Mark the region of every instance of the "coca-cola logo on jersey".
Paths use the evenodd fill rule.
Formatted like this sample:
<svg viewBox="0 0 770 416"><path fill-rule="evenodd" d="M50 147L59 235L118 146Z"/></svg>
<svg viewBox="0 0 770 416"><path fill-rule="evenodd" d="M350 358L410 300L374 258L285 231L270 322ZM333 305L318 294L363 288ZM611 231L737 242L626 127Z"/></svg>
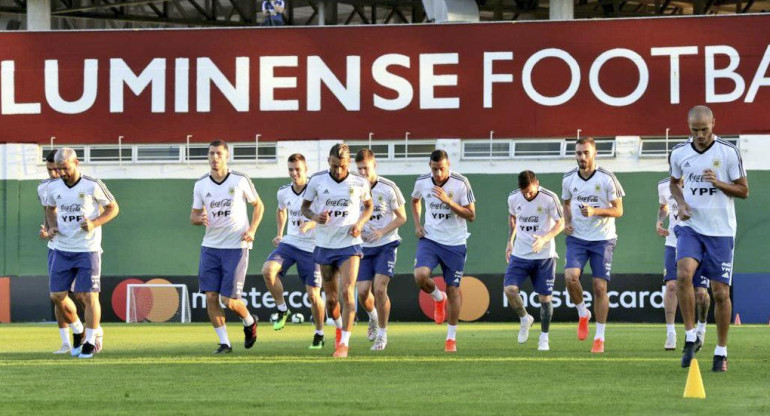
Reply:
<svg viewBox="0 0 770 416"><path fill-rule="evenodd" d="M219 201L212 201L210 202L210 206L211 208L230 207L232 206L232 199L227 198Z"/></svg>
<svg viewBox="0 0 770 416"><path fill-rule="evenodd" d="M79 204L72 204L68 205L63 205L59 206L59 210L61 211L68 212L80 212L81 210L81 205Z"/></svg>
<svg viewBox="0 0 770 416"><path fill-rule="evenodd" d="M327 200L326 202L326 206L341 207L345 207L349 206L350 202L348 199L340 199L338 200Z"/></svg>
<svg viewBox="0 0 770 416"><path fill-rule="evenodd" d="M292 217L302 217L302 214L300 210L289 210L289 215Z"/></svg>
<svg viewBox="0 0 770 416"><path fill-rule="evenodd" d="M693 174L692 173L688 175L688 182L706 182L703 175L699 175Z"/></svg>
<svg viewBox="0 0 770 416"><path fill-rule="evenodd" d="M539 222L539 217L537 216L530 216L528 217L523 217L519 218L519 221L525 223L535 223Z"/></svg>
<svg viewBox="0 0 770 416"><path fill-rule="evenodd" d="M446 210L450 209L449 205L445 203L441 202L442 203L435 202L431 202L429 205L431 209L435 210L439 210L442 209Z"/></svg>
<svg viewBox="0 0 770 416"><path fill-rule="evenodd" d="M580 202L594 203L598 203L599 201L598 196L590 195L592 196L579 196L575 199Z"/></svg>

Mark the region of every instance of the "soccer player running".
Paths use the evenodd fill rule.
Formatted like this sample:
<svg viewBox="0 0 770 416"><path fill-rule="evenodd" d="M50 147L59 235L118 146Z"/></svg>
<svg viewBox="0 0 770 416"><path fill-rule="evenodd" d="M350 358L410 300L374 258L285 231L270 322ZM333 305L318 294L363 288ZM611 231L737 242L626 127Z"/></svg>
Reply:
<svg viewBox="0 0 770 416"><path fill-rule="evenodd" d="M564 229L564 217L561 204L556 194L540 186L536 176L532 171L524 170L518 176L519 189L512 192L508 198L509 218L509 236L505 253L508 264L504 279L504 291L511 307L519 317L521 323L518 338L518 343L525 343L528 339L530 329L534 321L533 317L527 313L519 293L520 286L527 278L531 278L534 287L539 296L541 324L541 332L538 344L538 351L549 351L549 328L553 312L552 297L557 257L554 238Z"/></svg>
<svg viewBox="0 0 770 416"><path fill-rule="evenodd" d="M673 198L670 191L670 179L666 178L658 182L659 211L656 226L656 231L659 236L665 239L664 264L664 283L665 287L664 306L667 334L664 349L672 352L676 347L675 317L678 303L676 289L677 270L676 261L676 246L677 240L674 230L679 218L677 202ZM705 336L708 310L710 306L710 297L708 293L708 279L700 275L698 269L693 279L696 295L697 335L702 346ZM668 217L668 227L663 226Z"/></svg>
<svg viewBox="0 0 770 416"><path fill-rule="evenodd" d="M680 221L675 228L677 239L677 294L685 328L685 341L681 363L681 367L689 367L700 345L695 326L695 294L693 288L693 277L700 266L700 274L710 280L715 302L715 315L717 327L717 345L714 352L712 371L719 372L727 371L727 343L732 307L729 295L732 276L734 241L737 226L735 213L734 198L747 198L749 194L747 177L739 150L733 145L716 136L713 132L715 121L713 114L707 106L696 106L688 113L688 122L693 141L676 145L670 156L670 191L677 203ZM684 187L678 186L681 179Z"/></svg>
<svg viewBox="0 0 770 416"><path fill-rule="evenodd" d="M363 255L361 234L364 226L371 216L373 211L369 184L367 180L349 171L350 159L350 150L346 144L336 144L330 150L328 158L329 170L316 173L310 178L304 197L302 208L303 215L317 223L314 259L320 266L327 303L327 309L333 313L339 303L339 280L342 286L342 329L339 342L336 346L333 357L348 357L350 337L355 317L355 287L359 268L360 260ZM320 212L313 212L314 201ZM339 279L334 277L339 271Z"/></svg>
<svg viewBox="0 0 770 416"><path fill-rule="evenodd" d="M49 182L45 190L47 225L47 235L54 239L54 248L49 271L51 297L60 316L77 332L81 327L74 303L68 298L68 291L74 287L75 297L85 306L85 337L73 335L72 355L81 358L92 358L96 348L96 342L101 316L101 308L99 299L101 270L101 248L102 226L118 216L119 207L114 197L100 180L81 174L76 153L73 149L64 147L56 152L54 159L60 178Z"/></svg>
<svg viewBox="0 0 770 416"><path fill-rule="evenodd" d="M475 199L468 178L450 170L450 163L447 153L443 150L438 149L431 152L429 164L431 172L417 178L412 196L411 207L416 234L418 238L414 274L417 285L434 299L434 321L438 324L448 321L445 352L457 352L456 335L462 303L460 284L463 276L467 250L466 243L468 236L467 221L475 221ZM438 289L431 277L432 270L439 265L441 266L443 278L446 285L446 293ZM420 200L425 200L426 215L424 226L421 222L422 205Z"/></svg>
<svg viewBox="0 0 770 416"><path fill-rule="evenodd" d="M217 139L209 144L208 155L210 172L197 180L194 186L193 201L190 220L193 225L206 227L205 234L201 246L199 268L199 289L206 294L208 316L219 339L219 345L214 354L231 353L232 349L226 326L226 316L219 302L234 312L242 321L245 338L244 347L249 350L257 340L257 318L249 312L246 306L240 299L247 272L249 251L252 247L255 234L262 219L264 207L250 178L244 174L228 169L229 149L227 143ZM246 202L253 206L251 222L248 221Z"/></svg>
<svg viewBox="0 0 770 416"><path fill-rule="evenodd" d="M302 215L301 208L308 181L306 159L302 154L296 153L288 157L288 172L292 182L279 188L277 194L278 206L276 212L277 233L272 242L276 249L269 255L262 268L263 276L268 289L275 300L278 311L278 318L273 326L273 330L281 330L291 315L284 298L284 291L281 279L295 263L298 274L305 286L315 325L315 332L309 349L321 349L325 342L323 327L325 314L324 302L320 294L321 281L320 270L312 258L315 245L315 222L309 221ZM288 221L287 234L283 233Z"/></svg>
<svg viewBox="0 0 770 416"><path fill-rule="evenodd" d="M401 241L397 228L406 223L405 200L401 191L395 183L377 174L375 155L370 149L362 149L356 155L355 160L359 174L368 180L371 190L371 194L374 207L373 214L363 230L363 258L360 264L357 285L359 303L363 306L369 316L368 339L375 342L370 350L384 350L388 344L387 328L390 311L390 300L387 293L389 281L393 277L397 254L397 249Z"/></svg>
<svg viewBox="0 0 770 416"><path fill-rule="evenodd" d="M565 279L570 298L578 310L579 320L577 335L579 340L585 340L589 332L589 322L592 315L585 305L580 278L586 263L590 262L593 279L594 309L596 316L596 330L591 352L603 354L605 345L605 330L609 309L607 286L610 279L612 259L617 237L614 219L623 216L623 189L613 173L596 165L596 144L592 138L581 138L577 140L575 150L578 167L564 175L562 186L562 195L565 216L566 256Z"/></svg>

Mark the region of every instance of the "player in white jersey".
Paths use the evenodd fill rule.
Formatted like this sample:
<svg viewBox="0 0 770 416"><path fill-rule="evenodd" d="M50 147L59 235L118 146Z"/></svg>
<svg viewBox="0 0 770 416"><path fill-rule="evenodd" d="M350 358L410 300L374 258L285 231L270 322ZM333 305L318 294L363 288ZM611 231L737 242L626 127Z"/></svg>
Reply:
<svg viewBox="0 0 770 416"><path fill-rule="evenodd" d="M219 339L219 345L214 354L231 353L232 349L227 332L225 314L219 302L232 311L242 320L244 333L244 347L249 350L257 340L257 318L249 312L241 297L248 265L249 251L252 247L254 237L262 218L264 207L250 178L244 174L228 169L229 149L227 143L217 139L209 144L208 155L210 172L197 180L194 187L191 214L191 224L206 227L201 249L198 278L200 291L206 294L208 316ZM249 223L246 202L253 206L251 221Z"/></svg>
<svg viewBox="0 0 770 416"><path fill-rule="evenodd" d="M749 193L746 171L743 167L740 152L736 147L712 134L715 121L711 110L704 106L696 106L688 113L688 122L693 140L676 146L670 156L670 191L677 203L680 222L675 228L677 239L677 294L686 332L685 344L681 363L682 367L688 367L700 345L695 329L695 298L692 282L696 269L700 266L701 274L710 280L715 302L715 315L717 326L717 345L714 352L712 370L716 372L727 371L727 341L732 309L729 295L732 276L734 241L737 227L734 203L734 198L747 198ZM684 187L678 186L681 179Z"/></svg>
<svg viewBox="0 0 770 416"><path fill-rule="evenodd" d="M656 231L658 235L665 239L664 262L664 271L663 278L665 287L664 306L667 334L664 349L672 352L676 347L675 319L677 306L676 281L677 277L676 262L676 245L677 241L674 230L678 222L678 205L671 195L669 177L658 182L658 191L659 207L656 225ZM693 281L696 293L697 334L701 344L705 337L708 310L710 305L710 298L708 292L708 279L696 272ZM668 227L663 226L668 217Z"/></svg>
<svg viewBox="0 0 770 416"><path fill-rule="evenodd" d="M596 331L591 351L595 353L604 353L605 330L609 309L607 286L610 279L612 259L617 237L614 219L623 216L623 189L613 173L596 165L596 144L592 138L581 138L577 140L575 151L578 167L564 175L562 186L562 197L564 206L566 243L566 258L565 275L567 290L578 311L579 321L577 334L579 340L584 340L588 336L591 314L583 301L583 291L580 278L586 263L590 262L593 279L594 309L596 316Z"/></svg>
<svg viewBox="0 0 770 416"><path fill-rule="evenodd" d="M564 229L564 218L562 207L556 194L547 189L540 187L538 179L532 171L521 171L518 177L519 189L512 192L508 198L509 224L509 236L505 253L508 264L504 279L504 291L511 307L520 319L519 344L527 341L534 318L527 313L519 293L520 286L526 279L531 278L534 287L539 296L541 324L541 332L538 344L538 351L549 351L549 328L553 312L552 297L557 256L554 238Z"/></svg>
<svg viewBox="0 0 770 416"><path fill-rule="evenodd" d="M363 231L363 258L360 265L357 283L359 303L363 306L369 317L368 334L369 341L374 341L372 351L384 350L387 345L387 327L390 311L390 300L387 293L388 284L394 273L398 247L401 241L397 228L406 223L405 201L401 191L395 183L383 177L377 175L375 155L370 149L362 149L356 155L355 160L359 174L368 180L371 190L374 211Z"/></svg>
<svg viewBox="0 0 770 416"><path fill-rule="evenodd" d="M411 206L416 235L419 239L415 259L414 274L417 285L434 299L434 320L438 325L447 320L447 336L445 342L445 352L457 352L456 335L462 303L460 285L464 272L467 250L466 242L468 237L467 221L475 221L475 198L469 182L464 176L450 170L450 162L445 151L438 149L431 153L429 164L432 173L418 177L412 194ZM446 285L446 292L442 292L435 284L431 276L433 269L441 264L443 278ZM422 199L426 209L425 223L421 225Z"/></svg>
<svg viewBox="0 0 770 416"><path fill-rule="evenodd" d="M91 358L96 351L96 339L100 328L101 308L99 300L101 269L101 227L116 217L119 212L118 204L107 188L101 181L81 174L76 153L72 148L63 148L56 151L55 162L60 178L49 183L45 190L47 223L48 227L47 234L54 239L54 250L49 270L51 298L59 310L60 315L75 329L79 326L76 314L69 313L74 307L68 296L68 291L74 287L75 297L84 305L86 326L84 338L81 345L73 345L72 355L82 358Z"/></svg>
<svg viewBox="0 0 770 416"><path fill-rule="evenodd" d="M272 242L276 249L269 255L262 268L263 276L269 291L275 300L278 311L278 318L274 324L273 330L281 330L291 315L284 298L284 291L281 279L286 274L290 267L296 264L299 277L305 286L315 325L315 333L309 349L321 349L325 342L323 327L325 312L324 302L320 294L321 280L319 267L313 260L313 252L315 245L315 222L307 220L301 212L301 207L308 180L306 160L302 154L296 153L288 157L288 171L292 182L281 187L277 193L278 206L276 212L277 235ZM283 233L288 221L287 234Z"/></svg>
<svg viewBox="0 0 770 416"><path fill-rule="evenodd" d="M355 286L359 268L360 260L363 255L361 234L364 226L371 216L373 209L369 185L366 179L349 171L350 159L350 150L346 144L336 144L330 150L328 160L330 170L317 173L310 178L304 197L302 212L305 217L316 222L316 246L314 252L314 261L320 265L328 311L334 311L339 303L339 280L342 286L342 312L343 328L333 357L348 357L350 337L355 317ZM335 278L335 273L339 271L339 279ZM317 207L318 212L313 211L313 206Z"/></svg>

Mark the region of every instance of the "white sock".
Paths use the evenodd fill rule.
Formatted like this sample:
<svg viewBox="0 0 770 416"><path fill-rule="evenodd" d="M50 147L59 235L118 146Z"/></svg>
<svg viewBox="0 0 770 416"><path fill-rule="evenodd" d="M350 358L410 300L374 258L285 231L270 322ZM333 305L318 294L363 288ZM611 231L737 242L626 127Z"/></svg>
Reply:
<svg viewBox="0 0 770 416"><path fill-rule="evenodd" d="M582 303L576 305L579 315L580 318L588 316L588 310L586 307L584 302L580 302Z"/></svg>
<svg viewBox="0 0 770 416"><path fill-rule="evenodd" d="M95 345L96 329L86 328L85 331L86 335L85 336L85 342L86 342L92 345Z"/></svg>
<svg viewBox="0 0 770 416"><path fill-rule="evenodd" d="M75 322L69 324L70 328L71 328L73 333L75 334L79 334L83 333L84 329L84 327L81 321L80 320L76 320Z"/></svg>
<svg viewBox="0 0 770 416"><path fill-rule="evenodd" d="M288 309L285 303L277 304L277 307L278 311L282 312L286 312Z"/></svg>
<svg viewBox="0 0 770 416"><path fill-rule="evenodd" d="M324 336L324 331L322 330L315 330L314 334Z"/></svg>
<svg viewBox="0 0 770 416"><path fill-rule="evenodd" d="M727 357L727 347L725 346L721 346L717 345L715 348L714 353L714 355L723 356Z"/></svg>
<svg viewBox="0 0 770 416"><path fill-rule="evenodd" d="M438 287L435 287L434 290L430 295L435 301L439 302L443 300L444 300L444 293L441 291L440 291Z"/></svg>
<svg viewBox="0 0 770 416"><path fill-rule="evenodd" d="M447 340L455 340L458 326L456 325L452 325L448 324L447 327Z"/></svg>
<svg viewBox="0 0 770 416"><path fill-rule="evenodd" d="M667 333L670 334L675 334L675 324L666 324Z"/></svg>
<svg viewBox="0 0 770 416"><path fill-rule="evenodd" d="M380 337L387 337L387 328L378 328L377 331L377 336Z"/></svg>
<svg viewBox="0 0 770 416"><path fill-rule="evenodd" d="M690 330L686 330L685 333L685 342L695 342L697 337L695 328Z"/></svg>
<svg viewBox="0 0 770 416"><path fill-rule="evenodd" d="M343 324L342 321L341 317L339 318L334 319L335 324L336 328L341 329Z"/></svg>
<svg viewBox="0 0 770 416"><path fill-rule="evenodd" d="M224 344L229 346L231 345L228 336L226 325L222 325L224 326L214 328L219 339L219 343Z"/></svg>
<svg viewBox="0 0 770 416"><path fill-rule="evenodd" d="M701 333L701 334L706 332L706 328L707 322L699 322L698 320L696 327L696 333Z"/></svg>
<svg viewBox="0 0 770 416"><path fill-rule="evenodd" d="M342 345L343 344L347 346L349 345L350 335L351 337L351 332L345 331L343 330L342 332L340 344Z"/></svg>
<svg viewBox="0 0 770 416"><path fill-rule="evenodd" d="M527 322L529 316L530 316L528 313L522 317L519 317L520 321L520 322L522 325L526 322Z"/></svg>
<svg viewBox="0 0 770 416"><path fill-rule="evenodd" d="M594 340L599 339L603 341L604 341L605 335L605 327L606 323L604 324L596 322L596 330Z"/></svg>
<svg viewBox="0 0 770 416"><path fill-rule="evenodd" d="M59 328L59 331L60 335L63 345L71 346L69 328Z"/></svg>
<svg viewBox="0 0 770 416"><path fill-rule="evenodd" d="M367 311L368 316L371 321L377 321L378 319L378 314L376 308L373 308L372 311Z"/></svg>
<svg viewBox="0 0 770 416"><path fill-rule="evenodd" d="M247 327L248 327L254 324L255 321L252 315L250 314L245 318L241 318L242 321L244 326Z"/></svg>
<svg viewBox="0 0 770 416"><path fill-rule="evenodd" d="M542 332L540 335L539 339L542 341L543 340L549 340L549 336L547 332Z"/></svg>

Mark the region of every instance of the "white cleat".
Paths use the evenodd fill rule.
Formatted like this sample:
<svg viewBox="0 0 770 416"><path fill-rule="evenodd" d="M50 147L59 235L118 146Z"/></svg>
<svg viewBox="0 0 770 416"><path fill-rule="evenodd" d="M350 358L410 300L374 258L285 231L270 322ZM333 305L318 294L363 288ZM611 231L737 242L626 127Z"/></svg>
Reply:
<svg viewBox="0 0 770 416"><path fill-rule="evenodd" d="M377 336L371 348L372 351L380 351L385 349L387 345L388 341L387 339L387 335L383 336Z"/></svg>
<svg viewBox="0 0 770 416"><path fill-rule="evenodd" d="M672 351L676 349L676 333L672 333L668 332L667 335L666 340L664 345L664 349L667 351Z"/></svg>
<svg viewBox="0 0 770 416"><path fill-rule="evenodd" d="M541 337L538 342L538 351L550 351L549 340L548 338L543 338Z"/></svg>
<svg viewBox="0 0 770 416"><path fill-rule="evenodd" d="M95 341L95 348L94 353L99 353L102 351L103 347L103 338L104 332L101 326L99 326L97 330Z"/></svg>
<svg viewBox="0 0 770 416"><path fill-rule="evenodd" d="M52 353L55 354L65 354L70 353L71 349L71 345L67 344L62 344L60 348Z"/></svg>
<svg viewBox="0 0 770 416"><path fill-rule="evenodd" d="M528 314L521 323L520 332L519 330L518 339L518 343L525 343L528 339L529 335L529 331L532 326L534 322L534 317Z"/></svg>
<svg viewBox="0 0 770 416"><path fill-rule="evenodd" d="M371 341L375 341L377 334L378 326L377 321L370 319L369 318L367 333L368 339L371 343Z"/></svg>

